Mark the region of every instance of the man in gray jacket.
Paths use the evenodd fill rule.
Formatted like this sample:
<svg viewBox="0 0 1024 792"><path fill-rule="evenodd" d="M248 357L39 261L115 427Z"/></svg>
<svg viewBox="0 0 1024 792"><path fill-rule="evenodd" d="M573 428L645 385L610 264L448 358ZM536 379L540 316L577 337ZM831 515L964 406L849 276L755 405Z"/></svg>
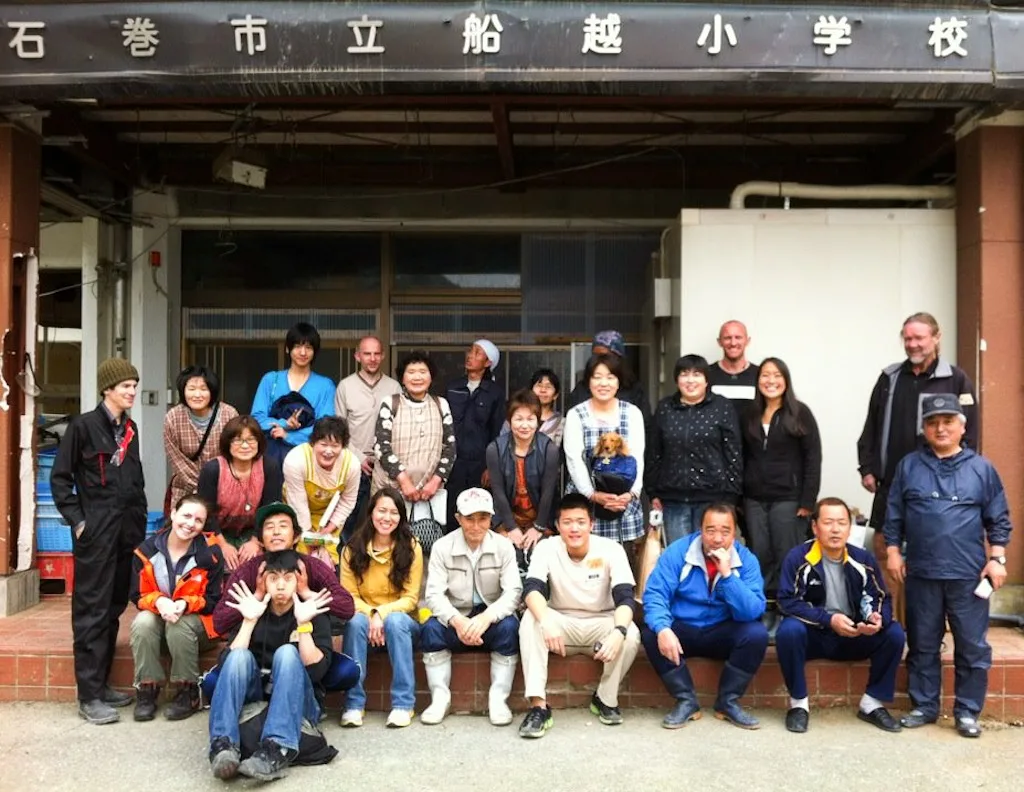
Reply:
<svg viewBox="0 0 1024 792"><path fill-rule="evenodd" d="M494 511L492 496L481 488L469 488L458 495L455 516L460 528L437 541L432 547L425 595L426 605L433 615L423 626L420 639L431 702L421 715L421 722L430 725L441 723L451 707L451 651L485 649L491 652L491 684L489 692L489 717L492 725L507 725L512 722L512 714L507 704L519 655L519 622L515 614L522 588L513 542L489 530Z"/></svg>

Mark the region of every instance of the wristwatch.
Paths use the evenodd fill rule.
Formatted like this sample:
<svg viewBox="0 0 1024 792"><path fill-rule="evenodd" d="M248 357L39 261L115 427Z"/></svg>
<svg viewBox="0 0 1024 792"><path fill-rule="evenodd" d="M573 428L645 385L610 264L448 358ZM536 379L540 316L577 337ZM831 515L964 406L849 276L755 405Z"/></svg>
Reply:
<svg viewBox="0 0 1024 792"><path fill-rule="evenodd" d="M311 623L308 622L297 626L296 633L301 634L309 634L313 632L313 628Z"/></svg>
<svg viewBox="0 0 1024 792"><path fill-rule="evenodd" d="M628 631L627 627L619 625L615 625L615 629L621 633L624 638L627 637Z"/></svg>
<svg viewBox="0 0 1024 792"><path fill-rule="evenodd" d="M1007 561L1005 554L1000 556L994 556L990 557L989 561L994 561L1002 565L1002 566L1006 566Z"/></svg>

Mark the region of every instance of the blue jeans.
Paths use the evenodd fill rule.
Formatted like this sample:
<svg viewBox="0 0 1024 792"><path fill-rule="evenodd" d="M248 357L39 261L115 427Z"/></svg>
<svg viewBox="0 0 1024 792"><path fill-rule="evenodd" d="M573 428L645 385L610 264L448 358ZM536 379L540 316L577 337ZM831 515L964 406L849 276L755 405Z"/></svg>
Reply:
<svg viewBox="0 0 1024 792"><path fill-rule="evenodd" d="M302 719L315 723L319 721L320 711L311 682L295 645L286 643L275 651L271 671L272 693L261 738L272 740L282 747L298 751ZM248 649L232 649L222 665L210 709L209 728L211 742L218 737L227 737L234 746L239 746L239 717L245 704L264 700L264 686L261 672L253 654Z"/></svg>
<svg viewBox="0 0 1024 792"><path fill-rule="evenodd" d="M904 631L897 621L891 622L887 628L874 635L849 638L840 636L829 629L810 627L796 618L786 617L782 621L776 636L777 655L790 696L795 699L802 699L808 696L805 672L806 660L825 659L840 661L854 661L870 659L870 669L866 694L881 701L892 701L895 695L895 679L901 662L905 639Z"/></svg>
<svg viewBox="0 0 1024 792"><path fill-rule="evenodd" d="M445 627L435 617L431 617L422 627L420 648L424 652L434 652L446 650L455 651L484 650L498 653L505 656L514 656L519 654L519 620L513 614L491 625L482 636L483 644L478 647L465 646L452 626ZM486 606L480 606L471 612L470 617L477 615Z"/></svg>
<svg viewBox="0 0 1024 792"><path fill-rule="evenodd" d="M356 503L353 510L342 529L341 538L342 546L347 545L357 527L358 517L369 498L371 483L371 477L361 474L360 481Z"/></svg>
<svg viewBox="0 0 1024 792"><path fill-rule="evenodd" d="M982 710L987 692L988 670L991 666L992 650L986 639L989 619L989 601L975 596L973 592L979 579L963 580L927 579L911 576L906 579L905 587L908 646L908 690L912 703L928 717L937 717L939 713L942 675L941 646L947 617L954 642L954 715L958 717L970 715L976 717Z"/></svg>
<svg viewBox="0 0 1024 792"><path fill-rule="evenodd" d="M388 615L384 620L385 647L392 667L391 704L392 709L414 710L415 702L415 671L413 655L421 627L409 614L396 612ZM365 683L367 667L369 618L358 612L346 625L343 640L344 651L356 661L360 669L359 682L347 692L346 709L364 710L366 702Z"/></svg>
<svg viewBox="0 0 1024 792"><path fill-rule="evenodd" d="M669 501L662 499L664 522L665 541L667 545L682 537L700 531L703 514L709 504L705 503L698 503L694 504L678 501Z"/></svg>

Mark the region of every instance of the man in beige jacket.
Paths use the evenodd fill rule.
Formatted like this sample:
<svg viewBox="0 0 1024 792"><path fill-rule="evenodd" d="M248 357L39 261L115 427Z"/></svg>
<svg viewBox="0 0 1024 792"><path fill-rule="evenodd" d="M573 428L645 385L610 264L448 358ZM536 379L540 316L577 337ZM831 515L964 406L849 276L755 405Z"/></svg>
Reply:
<svg viewBox="0 0 1024 792"><path fill-rule="evenodd" d="M492 725L509 725L513 716L507 704L518 660L519 646L519 622L515 614L520 598L522 585L517 565L515 549L510 540L489 530L494 511L492 496L481 488L470 488L460 493L456 505L456 520L461 528L436 541L431 552L425 596L426 605L433 615L422 627L420 639L431 702L421 715L421 722L430 725L441 723L451 707L451 651L489 650L491 654L491 684L489 692L489 717Z"/></svg>

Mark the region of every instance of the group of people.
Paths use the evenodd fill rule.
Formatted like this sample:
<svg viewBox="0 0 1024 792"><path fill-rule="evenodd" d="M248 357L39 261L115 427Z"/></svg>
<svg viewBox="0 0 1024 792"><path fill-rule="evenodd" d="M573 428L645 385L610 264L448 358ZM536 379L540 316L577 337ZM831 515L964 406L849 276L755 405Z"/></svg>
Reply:
<svg viewBox="0 0 1024 792"><path fill-rule="evenodd" d="M153 719L164 679L160 650L170 651L171 719L188 717L200 708L199 655L225 638L211 703L211 764L217 777L277 778L300 755L302 737L320 720L326 690L347 690L341 725L362 725L367 652L386 651L392 668L390 728L410 725L415 701L414 649L421 649L431 698L421 722L439 724L450 709L451 652L478 649L491 652L490 718L498 726L513 721L507 702L520 656L529 708L518 734L540 738L553 723L545 692L549 654L587 653L604 665L590 708L604 724L622 723L617 691L641 645L675 703L662 725L678 729L701 714L685 661L701 655L725 660L714 714L746 729L759 722L739 705L773 635L791 699L786 728L806 732L809 718L804 663L813 658L871 659L871 676L857 716L889 732L934 722L939 714L940 648L947 617L956 643L956 725L961 735L978 737L991 653L985 639L989 591L1003 585L1010 522L999 474L970 447L976 444L976 398L967 375L939 357L939 328L932 316L915 313L901 328L908 359L882 371L858 446L863 486L874 493L875 554L848 544L852 513L840 498L820 498L821 441L812 411L796 398L787 364L773 357L756 366L746 360L747 328L729 321L719 331L722 361L685 354L675 365L676 389L653 410L628 365L623 337L613 330L597 334L582 378L558 411L561 382L545 368L507 399L493 377L501 352L485 338L470 345L463 376L440 397L431 393L436 367L425 351L403 355L392 379L383 373L380 340L363 337L355 354L360 369L337 385L311 370L321 344L316 328L300 322L286 336L289 368L264 375L248 416L220 400L217 374L201 366L184 369L177 381L180 402L167 413L163 440L171 468L165 530L145 538L146 505L137 429L130 417L139 375L125 359L107 359L97 370L101 405L71 421L51 475L55 501L73 530L76 583L72 611L80 715L93 723L111 723L133 698L108 685L119 618L130 598L140 611L132 626L137 721ZM914 707L900 722L888 713L905 636L893 613L889 586L906 582L909 688ZM637 550L660 513L667 544L642 590L642 618L637 618ZM256 746L243 752L239 730L245 706L268 700Z"/></svg>

